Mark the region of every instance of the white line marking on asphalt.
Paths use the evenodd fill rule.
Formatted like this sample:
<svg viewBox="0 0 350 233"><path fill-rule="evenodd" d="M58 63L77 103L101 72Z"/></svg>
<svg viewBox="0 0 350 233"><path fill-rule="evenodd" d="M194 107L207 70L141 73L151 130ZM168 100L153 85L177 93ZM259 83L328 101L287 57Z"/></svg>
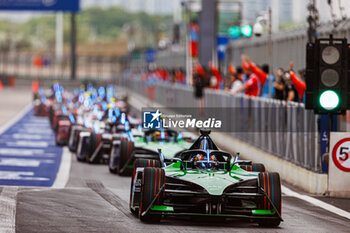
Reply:
<svg viewBox="0 0 350 233"><path fill-rule="evenodd" d="M49 146L49 144L48 142L40 141L13 141L11 142L6 142L7 147L8 146L15 147L32 147L45 148Z"/></svg>
<svg viewBox="0 0 350 233"><path fill-rule="evenodd" d="M15 227L16 213L17 197L18 187L4 187L0 195L0 226L1 232L11 233L16 231Z"/></svg>
<svg viewBox="0 0 350 233"><path fill-rule="evenodd" d="M10 159L4 158L6 159L0 158L0 166L4 166L23 167L38 167L43 163L48 164L52 164L56 162L53 160L44 160L26 159Z"/></svg>
<svg viewBox="0 0 350 233"><path fill-rule="evenodd" d="M0 128L0 134L1 134L11 127L13 125L19 120L27 113L30 111L33 105L31 104L28 105L20 112L13 118L1 127Z"/></svg>
<svg viewBox="0 0 350 233"><path fill-rule="evenodd" d="M26 123L28 122L20 124L22 127L29 128L42 128L50 126L49 122L43 122L45 121L38 123ZM43 118L44 121L47 118Z"/></svg>
<svg viewBox="0 0 350 233"><path fill-rule="evenodd" d="M34 174L35 176L34 172L24 172L18 171L20 172L14 171L0 171L0 180L15 180L34 181L48 181L51 179L44 177L35 177Z"/></svg>
<svg viewBox="0 0 350 233"><path fill-rule="evenodd" d="M26 149L10 148L0 148L0 155L9 156L29 156L48 157L54 157L57 155L53 153L45 153L45 150L41 149L30 149L24 148Z"/></svg>
<svg viewBox="0 0 350 233"><path fill-rule="evenodd" d="M71 154L67 147L64 147L63 149L61 163L54 183L52 187L53 188L64 188L66 185L68 181L70 173L71 167Z"/></svg>
<svg viewBox="0 0 350 233"><path fill-rule="evenodd" d="M12 138L16 139L20 139L35 140L40 140L44 139L44 136L43 135L31 134L14 134L13 133Z"/></svg>
<svg viewBox="0 0 350 233"><path fill-rule="evenodd" d="M305 195L303 195L293 191L286 187L282 185L282 193L286 194L284 195L295 197L299 199L303 200L328 211L343 217L350 219L350 213L334 206L324 202L312 197Z"/></svg>
<svg viewBox="0 0 350 233"><path fill-rule="evenodd" d="M52 135L53 133L54 132L50 129L46 129L45 127L45 129L29 128L21 128L19 129L18 129L16 133L34 134L48 135Z"/></svg>

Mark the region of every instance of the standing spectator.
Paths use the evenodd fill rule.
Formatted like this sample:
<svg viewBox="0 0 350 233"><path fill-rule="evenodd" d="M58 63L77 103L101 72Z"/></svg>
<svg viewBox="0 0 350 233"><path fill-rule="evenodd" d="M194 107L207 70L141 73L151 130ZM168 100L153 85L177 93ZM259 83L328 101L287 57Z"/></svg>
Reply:
<svg viewBox="0 0 350 233"><path fill-rule="evenodd" d="M248 66L256 76L257 76L261 86L262 89L264 86L268 77L269 68L268 65L264 65L262 69L261 69L255 64L250 60L249 56L243 55L245 60L248 65Z"/></svg>
<svg viewBox="0 0 350 233"><path fill-rule="evenodd" d="M300 101L301 100L303 99L306 86L306 84L304 82L297 78L297 77L293 70L294 64L293 60L291 63L290 61L289 67L290 77L292 82L300 97ZM302 71L300 71L299 74L302 78Z"/></svg>
<svg viewBox="0 0 350 233"><path fill-rule="evenodd" d="M283 68L277 68L275 72L275 80L273 85L275 89L275 93L274 98L280 100L285 100L286 98L285 87L285 83L284 72Z"/></svg>
<svg viewBox="0 0 350 233"><path fill-rule="evenodd" d="M209 67L213 75L212 74L211 81L211 87L217 90L219 90L221 85L222 79L221 73L215 65L211 62L209 62Z"/></svg>
<svg viewBox="0 0 350 233"><path fill-rule="evenodd" d="M229 91L233 93L237 92L242 86L243 85L242 81L238 78L238 74L236 72L232 74L230 72L230 83L229 87L227 91Z"/></svg>
<svg viewBox="0 0 350 233"><path fill-rule="evenodd" d="M186 80L183 70L180 68L178 68L175 72L175 78L176 82L183 84L187 83L186 82Z"/></svg>
<svg viewBox="0 0 350 233"><path fill-rule="evenodd" d="M239 66L238 68L237 66L236 73L237 77L242 83L243 81L243 68Z"/></svg>
<svg viewBox="0 0 350 233"><path fill-rule="evenodd" d="M235 68L231 63L228 68L228 72L231 76L232 75L236 73L236 69Z"/></svg>
<svg viewBox="0 0 350 233"><path fill-rule="evenodd" d="M291 101L295 102L299 102L300 100L298 92L295 87L291 79L291 76L288 70L284 75L285 79L285 87L286 99L285 99L287 103Z"/></svg>
<svg viewBox="0 0 350 233"><path fill-rule="evenodd" d="M197 64L195 67L193 78L194 90L194 95L196 99L199 99L199 110L200 110L199 114L202 115L204 114L204 89L206 85L206 81L208 73L202 68L200 64Z"/></svg>
<svg viewBox="0 0 350 233"><path fill-rule="evenodd" d="M259 90L258 77L254 74L249 66L244 70L244 72L247 78L247 80L239 89L234 92L231 93L234 94L244 91L246 95L251 96L258 96L259 92ZM246 61L244 56L242 56L242 60L243 64L248 62Z"/></svg>
<svg viewBox="0 0 350 233"><path fill-rule="evenodd" d="M229 65L228 71L229 75L229 82L227 86L226 91L232 92L235 93L238 89L242 87L243 83L242 82L242 68L238 67L236 71L235 67L233 65ZM241 77L238 76L240 75Z"/></svg>

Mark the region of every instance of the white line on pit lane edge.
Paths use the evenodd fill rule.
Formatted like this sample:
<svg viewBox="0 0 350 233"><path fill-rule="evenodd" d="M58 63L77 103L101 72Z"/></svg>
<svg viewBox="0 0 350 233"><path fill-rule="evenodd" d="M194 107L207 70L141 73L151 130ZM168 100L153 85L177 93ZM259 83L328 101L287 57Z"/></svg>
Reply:
<svg viewBox="0 0 350 233"><path fill-rule="evenodd" d="M324 202L312 197L305 195L303 195L293 191L286 187L282 185L282 193L286 194L284 195L295 197L299 199L303 200L328 211L343 217L350 219L350 213L334 206Z"/></svg>
<svg viewBox="0 0 350 233"><path fill-rule="evenodd" d="M0 226L1 232L13 233L17 231L15 229L16 213L17 197L18 187L4 187L0 195Z"/></svg>
<svg viewBox="0 0 350 233"><path fill-rule="evenodd" d="M63 149L61 163L54 183L52 187L53 188L64 188L66 185L68 181L70 173L71 167L71 154L67 147L64 147Z"/></svg>
<svg viewBox="0 0 350 233"><path fill-rule="evenodd" d="M33 105L32 104L32 103L28 105L20 112L13 118L1 127L0 128L0 134L1 134L11 127L13 125L19 120L26 114L30 111Z"/></svg>

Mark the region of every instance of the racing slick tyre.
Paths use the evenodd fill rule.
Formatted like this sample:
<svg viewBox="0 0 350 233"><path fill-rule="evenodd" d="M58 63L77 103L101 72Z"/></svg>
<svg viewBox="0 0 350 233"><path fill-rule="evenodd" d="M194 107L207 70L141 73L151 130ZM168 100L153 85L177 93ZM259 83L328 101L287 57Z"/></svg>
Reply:
<svg viewBox="0 0 350 233"><path fill-rule="evenodd" d="M62 146L62 144L59 140L58 135L56 132L55 139L56 146Z"/></svg>
<svg viewBox="0 0 350 233"><path fill-rule="evenodd" d="M263 189L267 196L263 197L258 204L258 208L260 209L269 210L274 210L274 209L273 205L275 206L280 216L281 216L282 212L281 211L281 188L280 177L278 173L270 172L263 172L258 174L258 183L259 187ZM278 227L281 221L280 219L273 219L269 220L266 219L258 221L258 224L262 227ZM273 204L272 205L268 199L270 199Z"/></svg>
<svg viewBox="0 0 350 233"><path fill-rule="evenodd" d="M264 165L259 163L254 163L250 165L241 165L240 167L245 170L247 171L254 172L265 172L266 170Z"/></svg>
<svg viewBox="0 0 350 233"><path fill-rule="evenodd" d="M82 162L86 162L86 159L84 158L85 159L79 158L77 155L76 157L77 161Z"/></svg>
<svg viewBox="0 0 350 233"><path fill-rule="evenodd" d="M134 179L136 174L136 169L139 168L144 168L148 167L157 168L161 168L161 165L159 161L158 160L146 159L136 159L134 163L133 173L132 175L130 193L130 199L129 203L130 211L131 211L133 215L138 216L138 213L139 209L133 210L131 207L132 195L134 183Z"/></svg>
<svg viewBox="0 0 350 233"><path fill-rule="evenodd" d="M92 163L97 163L100 162L96 159L92 160L92 157L98 147L98 146L101 141L101 134L97 134L94 132L92 132L91 135L91 139L89 144L89 148L88 152L87 159L88 162L94 164Z"/></svg>
<svg viewBox="0 0 350 233"><path fill-rule="evenodd" d="M128 168L123 169L123 168L128 165L126 164L131 156L134 150L134 143L126 139L122 139L120 143L119 152L119 159L117 167L117 173L120 175L125 175L123 176L131 175L133 170L132 169L127 167Z"/></svg>
<svg viewBox="0 0 350 233"><path fill-rule="evenodd" d="M110 173L115 174L117 174L117 169L116 168L114 169L110 167L109 168Z"/></svg>
<svg viewBox="0 0 350 233"><path fill-rule="evenodd" d="M163 193L159 193L164 186L165 184L165 171L161 168L154 168L146 167L143 172L142 182L141 195L141 199L139 215L141 222L149 222L151 223L160 222L161 218L161 214L152 214L148 212L144 215L142 215L149 207L152 203L152 201L157 197L158 192L159 196L153 204L156 205L162 205L163 201Z"/></svg>

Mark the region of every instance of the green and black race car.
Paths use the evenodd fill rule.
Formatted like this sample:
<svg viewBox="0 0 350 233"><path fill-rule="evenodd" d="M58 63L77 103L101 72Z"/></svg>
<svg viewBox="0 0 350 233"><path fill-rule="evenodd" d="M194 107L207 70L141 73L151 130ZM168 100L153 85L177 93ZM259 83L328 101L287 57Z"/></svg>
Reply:
<svg viewBox="0 0 350 233"><path fill-rule="evenodd" d="M159 159L159 154L158 150L164 151L164 155L166 159L170 159L179 154L188 148L192 143L192 139L188 137L183 137L181 133L171 129L152 129L144 132L144 134L138 135L134 135L133 138L128 138L126 137L122 138L120 142L115 142L112 148L109 164L109 169L111 173L117 173L121 175L131 175L133 168L134 161L141 158L144 159Z"/></svg>
<svg viewBox="0 0 350 233"><path fill-rule="evenodd" d="M169 160L163 157L163 151L159 151L159 156L158 160L144 159L139 159L135 161L130 193L130 206L131 212L145 222L159 222L163 216L188 216L234 218L240 218L252 220L263 226L277 227L282 220L281 215L281 187L279 173L265 172L265 166L252 164L247 161L239 161L237 156L219 150L209 136L210 131L201 129L201 135L189 149Z"/></svg>

